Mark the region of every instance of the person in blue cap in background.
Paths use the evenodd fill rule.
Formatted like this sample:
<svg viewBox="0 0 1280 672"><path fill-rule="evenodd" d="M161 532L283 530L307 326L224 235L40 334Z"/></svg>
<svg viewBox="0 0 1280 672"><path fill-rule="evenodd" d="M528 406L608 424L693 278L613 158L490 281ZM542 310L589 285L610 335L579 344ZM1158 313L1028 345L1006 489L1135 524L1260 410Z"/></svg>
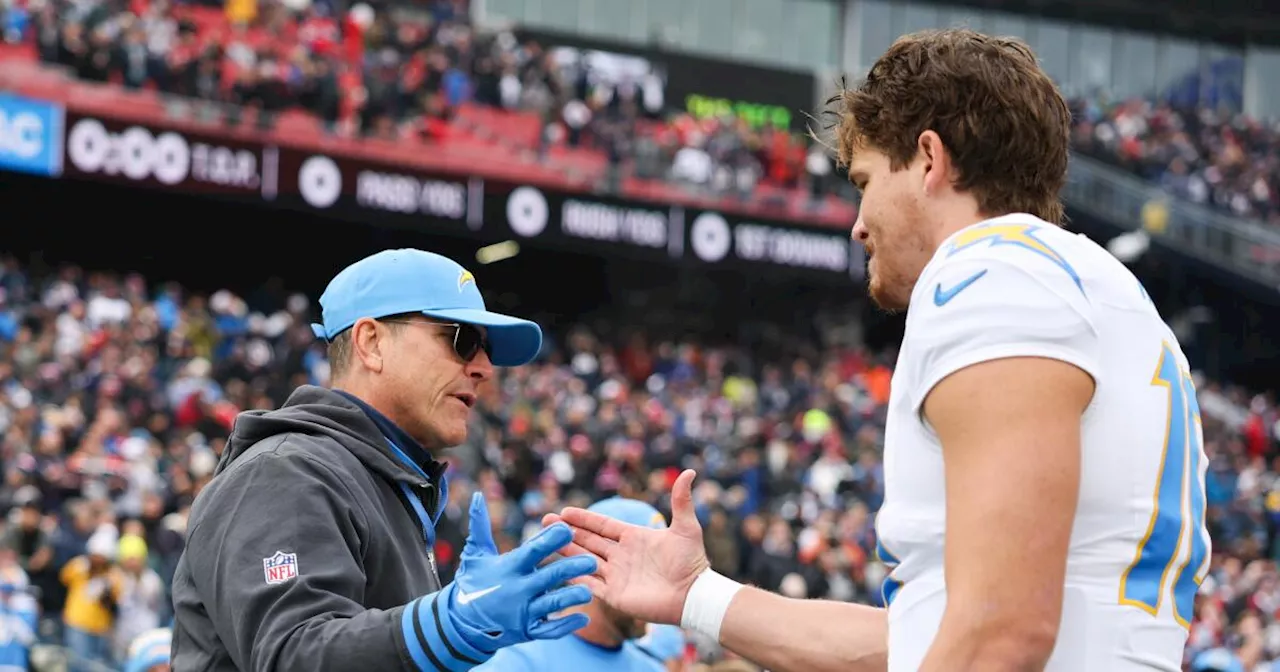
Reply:
<svg viewBox="0 0 1280 672"><path fill-rule="evenodd" d="M1244 672L1244 663L1229 649L1211 649L1198 655L1192 659L1192 672Z"/></svg>
<svg viewBox="0 0 1280 672"><path fill-rule="evenodd" d="M212 479L192 504L186 545L173 578L173 670L210 672L261 670L312 672L466 670L482 664L503 647L537 639L562 637L588 624L586 615L549 616L591 600L589 590L566 582L596 571L595 559L569 558L543 563L573 538L568 526L549 527L509 553L498 554L484 498L477 492L470 506L470 528L453 582L442 587L434 561L435 527L448 498L440 452L464 442L478 388L491 380L495 366L519 366L532 360L541 348L542 332L533 322L488 311L472 272L444 257L418 249L383 251L351 264L334 277L321 297L322 319L312 330L329 345L330 388L302 385L279 410L241 413Z"/></svg>
<svg viewBox="0 0 1280 672"><path fill-rule="evenodd" d="M679 626L664 624L654 624L650 623L644 637L634 641L635 645L663 663L667 672L683 672L685 666L683 657L687 641L685 633Z"/></svg>
<svg viewBox="0 0 1280 672"><path fill-rule="evenodd" d="M1193 658L1190 668L1191 672L1246 672L1243 663L1230 649L1224 648L1208 649Z"/></svg>
<svg viewBox="0 0 1280 672"><path fill-rule="evenodd" d="M662 658L636 644L645 635L648 624L615 610L598 600L593 601L570 611L588 617L588 623L570 636L555 640L534 641L505 649L479 669L506 672L549 672L567 670L608 670L612 672L666 672L667 668ZM646 502L614 496L596 503L589 510L632 524L657 528L666 527L665 519L659 511Z"/></svg>
<svg viewBox="0 0 1280 672"><path fill-rule="evenodd" d="M172 641L172 631L166 627L145 632L137 636L130 644L123 672L170 672L170 657Z"/></svg>

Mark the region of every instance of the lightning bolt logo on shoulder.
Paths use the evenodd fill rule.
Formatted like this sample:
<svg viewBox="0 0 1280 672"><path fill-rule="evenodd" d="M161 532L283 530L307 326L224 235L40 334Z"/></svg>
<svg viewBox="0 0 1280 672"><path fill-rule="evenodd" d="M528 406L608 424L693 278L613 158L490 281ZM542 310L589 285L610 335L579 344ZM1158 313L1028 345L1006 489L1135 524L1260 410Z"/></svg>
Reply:
<svg viewBox="0 0 1280 672"><path fill-rule="evenodd" d="M1083 294L1083 284L1078 274L1066 259L1036 234L1044 226L1037 224L1012 224L994 223L969 228L958 233L947 245L946 256L950 257L961 251L985 243L990 246L1005 245L1012 245L1029 250L1047 259L1068 274Z"/></svg>

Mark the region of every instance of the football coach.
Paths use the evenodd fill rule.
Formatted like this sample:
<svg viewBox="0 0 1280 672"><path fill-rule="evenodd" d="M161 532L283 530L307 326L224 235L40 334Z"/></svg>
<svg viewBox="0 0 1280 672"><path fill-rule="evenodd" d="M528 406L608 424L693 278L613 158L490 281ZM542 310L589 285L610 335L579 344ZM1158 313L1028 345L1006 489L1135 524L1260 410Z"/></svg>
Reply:
<svg viewBox="0 0 1280 672"><path fill-rule="evenodd" d="M511 552L498 555L483 497L477 492L470 506L470 530L453 583L441 587L434 560L435 525L448 498L443 465L432 457L463 442L477 387L492 378L494 367L528 363L541 348L542 330L532 322L487 311L472 274L447 258L415 249L383 251L354 263L335 276L320 299L323 323L311 328L328 343L332 389L300 386L278 410L241 413L212 479L196 499L189 519L187 543L172 584L175 613L172 666L175 672L240 671L316 672L466 670L486 662L500 648L532 640L559 638L588 624L582 613L552 619L550 615L592 600L588 589L565 582L596 571L595 559L578 557L540 564L573 538L564 524L549 527Z"/></svg>

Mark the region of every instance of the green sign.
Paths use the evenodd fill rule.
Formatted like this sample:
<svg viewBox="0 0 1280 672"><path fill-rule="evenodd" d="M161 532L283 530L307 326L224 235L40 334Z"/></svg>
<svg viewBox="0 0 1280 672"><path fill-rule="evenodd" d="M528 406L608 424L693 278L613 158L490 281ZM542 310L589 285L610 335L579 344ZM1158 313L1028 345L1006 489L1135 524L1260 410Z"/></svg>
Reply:
<svg viewBox="0 0 1280 672"><path fill-rule="evenodd" d="M699 119L729 115L746 120L750 126L757 128L769 125L782 129L790 129L791 113L786 107L711 97L697 94L692 94L686 97L686 106L688 113Z"/></svg>

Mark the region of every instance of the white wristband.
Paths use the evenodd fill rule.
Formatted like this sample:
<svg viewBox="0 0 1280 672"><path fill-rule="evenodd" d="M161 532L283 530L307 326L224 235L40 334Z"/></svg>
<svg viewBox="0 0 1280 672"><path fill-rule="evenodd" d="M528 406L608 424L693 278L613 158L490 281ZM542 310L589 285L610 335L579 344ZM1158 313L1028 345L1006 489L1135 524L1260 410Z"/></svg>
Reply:
<svg viewBox="0 0 1280 672"><path fill-rule="evenodd" d="M723 619L733 598L743 585L708 568L697 577L690 588L685 601L681 621L681 627L701 634L718 642Z"/></svg>

